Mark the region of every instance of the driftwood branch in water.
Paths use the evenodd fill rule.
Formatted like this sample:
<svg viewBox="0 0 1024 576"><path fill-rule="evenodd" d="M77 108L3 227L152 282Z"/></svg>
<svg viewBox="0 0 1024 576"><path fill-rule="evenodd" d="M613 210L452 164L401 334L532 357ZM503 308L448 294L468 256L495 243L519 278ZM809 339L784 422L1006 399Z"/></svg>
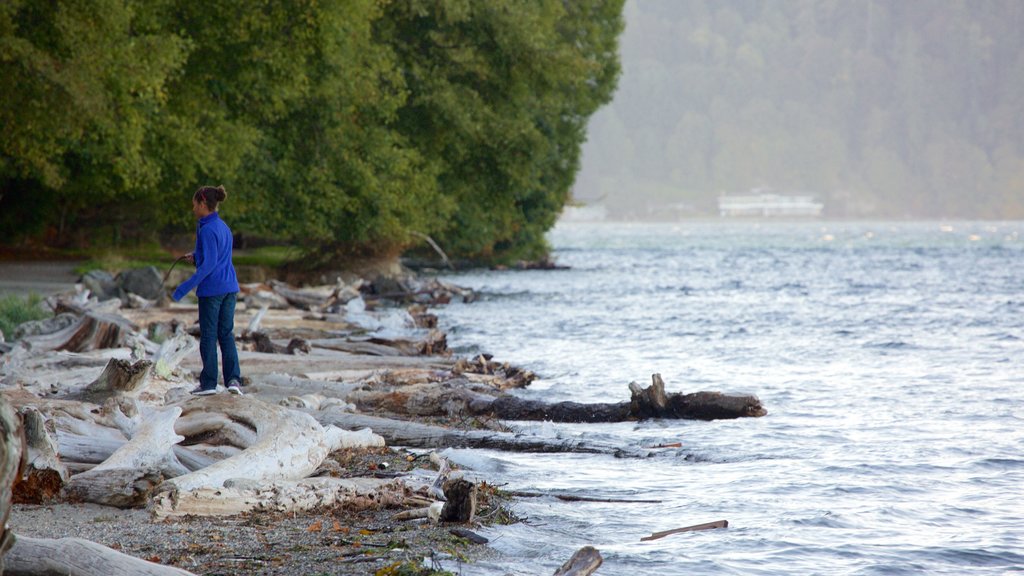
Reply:
<svg viewBox="0 0 1024 576"><path fill-rule="evenodd" d="M713 529L728 528L728 520L720 520L686 527L668 530L654 533L649 536L641 538L641 541L648 541L662 538L669 535L680 533L705 530Z"/></svg>

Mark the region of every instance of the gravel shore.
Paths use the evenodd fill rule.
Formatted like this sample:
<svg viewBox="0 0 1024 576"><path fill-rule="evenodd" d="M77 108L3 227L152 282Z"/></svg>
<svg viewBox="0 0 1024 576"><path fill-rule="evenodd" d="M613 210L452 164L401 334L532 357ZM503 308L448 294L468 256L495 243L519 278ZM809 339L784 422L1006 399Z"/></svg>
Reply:
<svg viewBox="0 0 1024 576"><path fill-rule="evenodd" d="M423 520L397 521L392 518L400 509L372 507L356 509L350 506L299 513L256 512L230 517L191 517L157 520L147 510L116 508L86 503L59 503L48 505L14 505L8 524L17 535L55 539L67 537L85 538L129 555L187 570L196 574L323 575L410 574L464 573L462 568L482 559L496 560L497 553L487 546L475 544L451 531L473 526L439 525ZM341 464L351 469L363 468L369 463L389 462L389 469L410 470L414 465L402 450L351 451ZM489 499L483 499L482 512L488 514ZM508 518L503 513L491 517Z"/></svg>

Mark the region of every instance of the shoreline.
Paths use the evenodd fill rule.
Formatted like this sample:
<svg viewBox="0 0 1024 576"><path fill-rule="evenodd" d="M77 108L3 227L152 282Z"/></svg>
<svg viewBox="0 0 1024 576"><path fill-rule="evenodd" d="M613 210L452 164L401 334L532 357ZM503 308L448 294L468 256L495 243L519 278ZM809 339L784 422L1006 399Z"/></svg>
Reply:
<svg viewBox="0 0 1024 576"><path fill-rule="evenodd" d="M148 509L127 509L90 503L55 502L40 504L14 504L8 523L14 534L35 538L83 538L135 557L197 573L320 574L364 574L386 569L411 574L443 573L479 559L496 559L497 552L451 532L456 527L472 529L472 525L437 524L426 521L395 520L393 516L404 508L393 503L347 503L301 512L282 513L254 511L237 515L156 519ZM424 370L451 370L456 360L447 356L396 356L390 359L371 355L310 354L299 357L253 352L239 340L246 396L260 398L259 384L250 383L264 375L282 373L291 376L313 377L352 382L366 381L384 374ZM382 449L348 449L331 455L333 472L353 476L371 476L384 470L395 477L423 466L423 452L388 446ZM317 319L309 312L290 308L265 314L260 327L276 338L291 333L307 337L342 332L360 332L339 318ZM197 315L195 305L177 305L116 311L136 326L165 325L176 322L191 326ZM241 304L236 317L236 341L258 311ZM195 375L201 367L197 352L183 358L180 367L187 374ZM180 382L165 384L170 390L192 386L187 376ZM493 493L488 500L501 508L502 498ZM36 279L25 283L35 286L49 285ZM495 515L509 518L508 512Z"/></svg>

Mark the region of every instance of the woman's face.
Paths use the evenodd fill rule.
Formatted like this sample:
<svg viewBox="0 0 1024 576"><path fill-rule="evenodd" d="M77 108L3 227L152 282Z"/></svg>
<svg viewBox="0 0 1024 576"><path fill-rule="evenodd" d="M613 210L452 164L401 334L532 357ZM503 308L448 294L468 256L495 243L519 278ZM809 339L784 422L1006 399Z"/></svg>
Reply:
<svg viewBox="0 0 1024 576"><path fill-rule="evenodd" d="M191 204L193 204L192 209L193 213L198 220L212 213L212 211L207 207L205 203L197 201L194 197Z"/></svg>

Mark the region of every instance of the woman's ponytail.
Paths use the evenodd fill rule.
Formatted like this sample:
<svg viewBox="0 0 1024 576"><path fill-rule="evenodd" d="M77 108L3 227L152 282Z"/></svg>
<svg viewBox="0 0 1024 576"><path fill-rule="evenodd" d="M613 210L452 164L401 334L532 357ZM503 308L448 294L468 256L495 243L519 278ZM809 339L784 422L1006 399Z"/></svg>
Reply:
<svg viewBox="0 0 1024 576"><path fill-rule="evenodd" d="M193 197L195 201L205 204L209 210L213 211L217 209L218 204L226 199L227 193L223 185L220 185L215 187L209 186L200 187L195 193Z"/></svg>

